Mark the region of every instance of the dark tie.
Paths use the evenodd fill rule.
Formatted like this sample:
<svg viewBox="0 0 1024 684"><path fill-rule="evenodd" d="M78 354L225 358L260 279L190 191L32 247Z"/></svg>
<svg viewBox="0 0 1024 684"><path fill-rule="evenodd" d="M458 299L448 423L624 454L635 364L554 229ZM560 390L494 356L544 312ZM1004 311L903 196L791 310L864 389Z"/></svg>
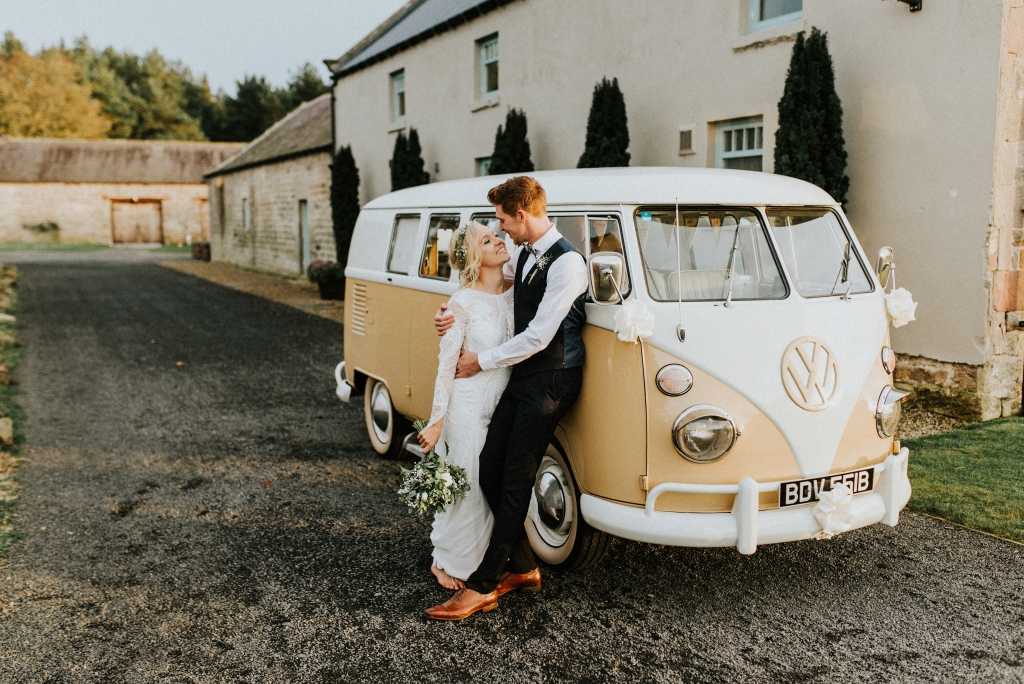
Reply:
<svg viewBox="0 0 1024 684"><path fill-rule="evenodd" d="M535 259L539 259L540 254L538 250L528 243L523 243L526 251L532 255Z"/></svg>

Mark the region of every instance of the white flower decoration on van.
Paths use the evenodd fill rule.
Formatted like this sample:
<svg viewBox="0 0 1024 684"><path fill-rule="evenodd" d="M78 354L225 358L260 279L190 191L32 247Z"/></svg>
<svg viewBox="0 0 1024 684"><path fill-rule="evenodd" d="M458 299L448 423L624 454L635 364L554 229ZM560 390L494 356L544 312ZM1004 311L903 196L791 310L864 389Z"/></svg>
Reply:
<svg viewBox="0 0 1024 684"><path fill-rule="evenodd" d="M894 328L899 328L916 319L915 314L917 303L913 301L911 293L904 288L898 288L885 295L885 300L886 310L890 320Z"/></svg>
<svg viewBox="0 0 1024 684"><path fill-rule="evenodd" d="M614 316L615 330L620 341L636 343L640 340L651 336L654 332L654 317L650 310L639 300L633 299L624 302Z"/></svg>
<svg viewBox="0 0 1024 684"><path fill-rule="evenodd" d="M818 535L818 539L830 539L835 535L851 529L853 513L851 509L852 491L846 484L839 482L833 485L830 491L819 491L819 500L812 510L812 514L821 527L821 531Z"/></svg>

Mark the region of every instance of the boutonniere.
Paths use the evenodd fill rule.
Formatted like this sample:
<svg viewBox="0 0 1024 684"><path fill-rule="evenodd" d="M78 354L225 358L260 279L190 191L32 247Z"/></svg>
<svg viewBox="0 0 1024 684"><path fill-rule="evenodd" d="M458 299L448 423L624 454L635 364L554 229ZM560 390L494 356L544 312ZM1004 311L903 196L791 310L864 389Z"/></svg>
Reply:
<svg viewBox="0 0 1024 684"><path fill-rule="evenodd" d="M531 282L537 273L545 269L545 267L551 262L551 256L548 254L544 254L537 259L535 265L528 281Z"/></svg>

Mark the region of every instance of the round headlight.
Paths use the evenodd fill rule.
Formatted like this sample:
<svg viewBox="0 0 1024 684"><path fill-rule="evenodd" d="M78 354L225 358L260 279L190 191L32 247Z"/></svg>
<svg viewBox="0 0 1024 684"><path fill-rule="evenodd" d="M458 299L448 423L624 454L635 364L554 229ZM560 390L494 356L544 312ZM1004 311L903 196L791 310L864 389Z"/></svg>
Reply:
<svg viewBox="0 0 1024 684"><path fill-rule="evenodd" d="M887 346L882 348L881 355L881 361L884 369L890 376L894 372L896 365L896 355L890 347Z"/></svg>
<svg viewBox="0 0 1024 684"><path fill-rule="evenodd" d="M898 390L891 386L886 386L882 391L878 401L876 413L876 429L880 437L886 438L892 437L895 433L902 416L901 402L907 397L909 393Z"/></svg>
<svg viewBox="0 0 1024 684"><path fill-rule="evenodd" d="M739 434L731 418L719 408L705 405L691 407L678 417L673 427L673 441L678 452L686 459L698 463L710 463L723 458L732 448Z"/></svg>
<svg viewBox="0 0 1024 684"><path fill-rule="evenodd" d="M656 377L656 383L660 391L669 396L679 396L684 394L691 389L693 382L693 377L690 371L686 368L677 364L670 364L662 368L658 373Z"/></svg>

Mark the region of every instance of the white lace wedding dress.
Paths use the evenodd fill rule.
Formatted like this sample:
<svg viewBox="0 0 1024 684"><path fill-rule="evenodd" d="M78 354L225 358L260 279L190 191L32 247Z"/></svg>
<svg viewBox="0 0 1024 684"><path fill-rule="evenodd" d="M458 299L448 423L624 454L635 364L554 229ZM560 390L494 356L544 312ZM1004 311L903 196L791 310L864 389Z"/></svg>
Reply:
<svg viewBox="0 0 1024 684"><path fill-rule="evenodd" d="M479 460L493 412L510 377L510 368L483 371L470 378L455 379L456 366L461 349L477 353L496 347L512 337L514 330L512 288L505 293L497 295L462 288L451 297L448 310L456 317L453 326L441 339L438 374L435 387L430 424L445 419L440 440L435 448L444 459L465 469L471 486L464 499L435 515L431 535L434 564L453 577L465 580L478 566L488 545L493 522L492 514L478 484Z"/></svg>

